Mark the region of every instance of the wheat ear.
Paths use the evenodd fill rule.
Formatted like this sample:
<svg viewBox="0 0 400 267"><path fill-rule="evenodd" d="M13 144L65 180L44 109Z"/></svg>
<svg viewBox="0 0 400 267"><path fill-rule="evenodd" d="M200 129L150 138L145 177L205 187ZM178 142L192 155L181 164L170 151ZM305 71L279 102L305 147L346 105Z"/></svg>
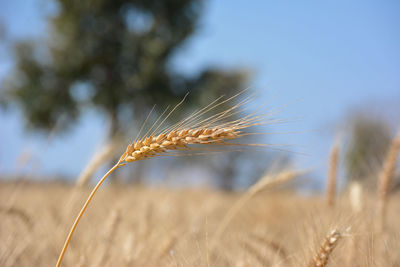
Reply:
<svg viewBox="0 0 400 267"><path fill-rule="evenodd" d="M377 219L379 220L378 225L378 230L383 231L385 223L386 215L387 203L389 186L391 182L395 169L397 158L399 152L400 146L400 130L397 135L394 139L390 147L387 155L382 169L379 176L377 193L378 197L378 214Z"/></svg>
<svg viewBox="0 0 400 267"><path fill-rule="evenodd" d="M329 163L329 168L328 179L326 195L327 199L327 203L330 208L334 206L336 191L336 183L337 177L338 161L339 147L338 142L335 142L331 150L330 158Z"/></svg>
<svg viewBox="0 0 400 267"><path fill-rule="evenodd" d="M311 267L323 267L327 265L330 256L337 244L341 236L340 232L334 228L326 238L322 244L318 252L311 261L308 266Z"/></svg>
<svg viewBox="0 0 400 267"><path fill-rule="evenodd" d="M265 124L260 121L266 114L253 113L249 115L243 116L236 120L233 116L240 115L238 109L243 105L252 101L251 97L248 97L232 107L219 113L212 115L208 115L206 119L200 120L200 118L217 107L233 99L242 93L240 93L230 98L219 102L220 98L202 109L193 113L189 116L171 127L164 129L157 133L157 131L171 114L183 101L183 100L175 106L153 131L155 124L146 132L142 138L138 140L141 129L135 141L129 144L117 163L104 175L93 189L74 222L67 237L55 267L60 266L65 253L74 232L82 216L86 210L94 195L105 180L110 174L120 167L130 162L147 159L165 154L171 154L170 151L189 150L191 145L236 145L226 141L247 135L243 130L255 125ZM156 123L162 118L160 116Z"/></svg>

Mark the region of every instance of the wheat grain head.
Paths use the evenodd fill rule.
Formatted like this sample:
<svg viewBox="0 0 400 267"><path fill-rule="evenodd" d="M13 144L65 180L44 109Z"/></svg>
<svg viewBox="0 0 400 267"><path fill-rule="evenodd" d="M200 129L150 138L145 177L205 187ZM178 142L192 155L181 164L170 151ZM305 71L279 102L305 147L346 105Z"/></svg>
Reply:
<svg viewBox="0 0 400 267"><path fill-rule="evenodd" d="M309 264L308 266L311 267L323 267L327 265L330 256L337 244L341 236L340 232L334 228L326 238L320 247L319 251L317 252L312 260Z"/></svg>
<svg viewBox="0 0 400 267"><path fill-rule="evenodd" d="M377 193L378 197L378 217L377 215L378 223L378 231L383 231L386 217L387 202L389 186L391 182L395 169L397 158L400 148L400 130L397 135L394 139L390 147L384 163L383 167L379 176Z"/></svg>
<svg viewBox="0 0 400 267"><path fill-rule="evenodd" d="M336 184L337 176L338 162L339 146L338 142L335 142L331 150L330 158L329 163L329 168L328 179L326 195L327 199L327 204L331 209L334 205L336 193Z"/></svg>

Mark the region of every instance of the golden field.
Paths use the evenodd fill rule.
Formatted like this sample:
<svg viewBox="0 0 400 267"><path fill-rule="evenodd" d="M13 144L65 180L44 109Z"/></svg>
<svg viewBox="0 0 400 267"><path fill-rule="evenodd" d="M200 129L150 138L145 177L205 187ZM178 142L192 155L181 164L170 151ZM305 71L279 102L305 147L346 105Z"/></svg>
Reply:
<svg viewBox="0 0 400 267"><path fill-rule="evenodd" d="M342 192L331 209L328 205L324 195L304 196L288 189L274 187L249 197L233 214L220 234L216 234L230 209L248 193L228 193L203 189L179 189L132 186L107 185L100 189L81 221L65 255L63 266L316 266L313 261L326 237L333 229L341 233L337 245L329 257L328 266L400 266L400 193L390 195L386 223L382 232L377 229L375 212L377 203L375 193L360 191L356 195ZM77 188L71 185L55 183L19 182L1 182L0 193L1 208L0 219L0 266L52 266L56 263L58 255L70 227L82 204L90 192L89 188Z"/></svg>

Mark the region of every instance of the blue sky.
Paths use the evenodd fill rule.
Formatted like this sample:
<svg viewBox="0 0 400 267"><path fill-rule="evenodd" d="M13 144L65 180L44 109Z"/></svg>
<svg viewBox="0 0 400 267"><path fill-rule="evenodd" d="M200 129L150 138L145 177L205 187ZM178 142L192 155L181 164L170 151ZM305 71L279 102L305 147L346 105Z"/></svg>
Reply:
<svg viewBox="0 0 400 267"><path fill-rule="evenodd" d="M286 118L301 118L295 122L285 126L285 130L302 132L294 135L276 135L267 141L295 145L294 150L307 154L307 156L293 154L294 160L299 167L316 169L317 176L324 177L327 158L332 141L339 132L340 124L353 109L360 106L366 106L388 116L394 124L400 125L400 75L400 1L393 1L245 1L206 1L204 16L198 34L190 40L177 56L172 67L180 71L192 73L207 66L246 67L254 72L254 78L249 85L262 92L265 97L259 101L268 101L273 94L272 105L279 106L288 104L282 116ZM47 141L24 132L23 119L17 111L7 112L0 111L0 122L2 126L0 142L0 173L9 173L16 169L16 159L23 149L29 147L40 157L39 172L56 173L73 176L79 172L104 137L101 133L107 122L93 113L87 113L69 135L55 138L44 151ZM42 14L46 12L38 4L39 0L22 0L6 1L0 1L0 20L4 23L11 38L41 37L46 30ZM12 62L3 44L0 49L0 80L7 75ZM76 155L77 147L81 153Z"/></svg>

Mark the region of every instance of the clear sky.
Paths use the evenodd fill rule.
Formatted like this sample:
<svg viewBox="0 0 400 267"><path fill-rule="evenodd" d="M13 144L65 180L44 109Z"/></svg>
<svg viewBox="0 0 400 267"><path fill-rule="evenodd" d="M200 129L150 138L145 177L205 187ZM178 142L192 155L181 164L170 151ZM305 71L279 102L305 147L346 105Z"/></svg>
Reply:
<svg viewBox="0 0 400 267"><path fill-rule="evenodd" d="M265 93L265 102L274 93L272 104L278 106L288 104L282 116L286 118L301 118L285 128L294 131L303 131L297 134L275 136L268 140L275 143L294 144L294 150L307 154L307 156L293 154L294 159L299 167L314 167L318 176L324 176L330 146L338 130L338 126L352 109L363 105L373 107L391 116L394 122L400 125L400 84L400 1L352 1L346 0L324 1L206 1L204 16L198 34L190 40L177 57L172 67L190 73L210 65L229 67L247 67L254 72L253 82L249 85ZM82 169L97 146L101 144L106 121L92 113L86 114L70 134L54 139L47 147L44 140L24 133L22 116L14 111L6 113L2 111L0 115L0 173L11 173L16 167L16 159L24 148L30 147L36 155L40 155L39 171L75 176ZM0 21L5 24L9 38L40 37L46 31L42 15L47 12L39 7L40 0L0 0ZM0 49L0 79L6 76L13 62L3 44ZM81 153L76 154L77 147Z"/></svg>

